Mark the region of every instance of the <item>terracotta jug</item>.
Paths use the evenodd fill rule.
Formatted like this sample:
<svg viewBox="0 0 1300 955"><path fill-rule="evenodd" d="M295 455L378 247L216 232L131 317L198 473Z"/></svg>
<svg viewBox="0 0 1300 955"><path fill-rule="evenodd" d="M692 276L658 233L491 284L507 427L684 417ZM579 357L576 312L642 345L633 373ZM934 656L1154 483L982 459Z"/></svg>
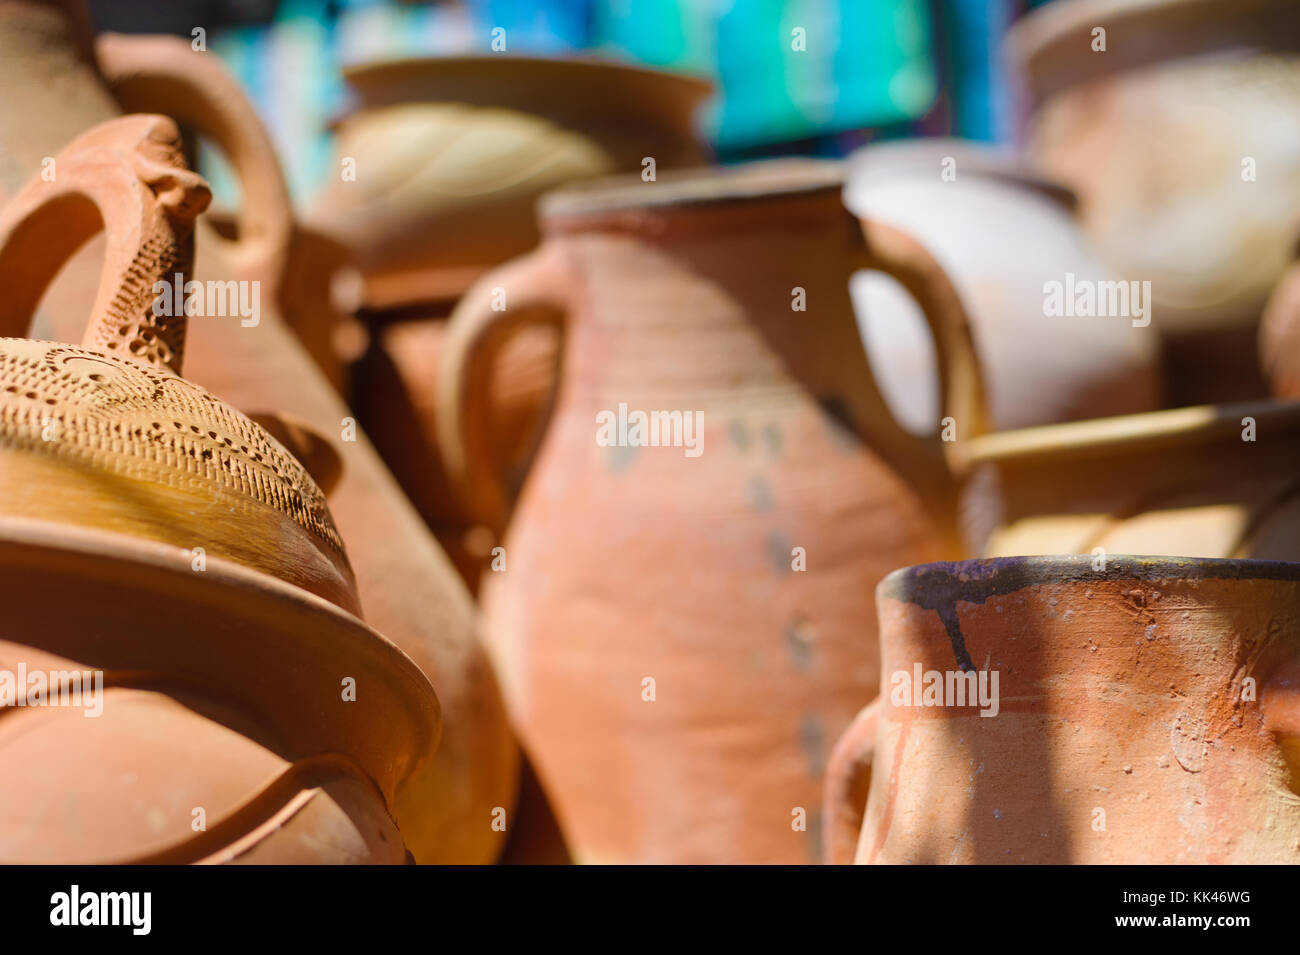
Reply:
<svg viewBox="0 0 1300 955"><path fill-rule="evenodd" d="M1074 195L1048 179L1015 154L970 142L930 139L872 145L850 156L845 202L855 213L906 230L932 253L958 289L975 329L988 379L991 424L1000 430L1161 408L1163 394L1158 341L1152 328L1135 327L1127 317L1085 319L1048 315L1045 309L1045 284L1067 280L1106 281L1114 278L1093 256L1073 219ZM938 422L931 356L922 323L911 302L884 276L873 274L854 282L854 301L876 377L902 424L925 434Z"/></svg>
<svg viewBox="0 0 1300 955"><path fill-rule="evenodd" d="M1172 406L1253 399L1265 394L1253 348L1261 307L1294 252L1300 213L1300 154L1293 145L1300 131L1300 33L1290 0L1074 0L1045 5L1019 21L1009 37L1010 55L1024 71L1030 110L1027 145L1036 161L1079 193L1083 227L1122 279L1150 282L1153 324L1165 338Z"/></svg>
<svg viewBox="0 0 1300 955"><path fill-rule="evenodd" d="M238 318L198 316L191 321L188 336L193 352L186 376L234 405L252 411L271 408L331 443L340 458L339 476L330 494L330 508L348 547L365 618L413 658L437 689L447 725L440 748L399 791L395 811L408 847L419 862L486 863L497 858L507 834L493 828L494 808L512 809L519 761L495 678L476 635L475 613L469 595L351 415L276 310L272 291L281 280L270 266L290 255L264 238L291 235L293 225L244 226L259 219L259 208L241 208L239 234L232 244L199 219L196 280L266 282L258 324L247 328ZM84 125L112 116L117 109L93 63L91 38L77 31L63 8L81 5L3 0L0 29L0 148L29 175L64 144L73 117ZM257 160L270 148L250 148L242 139L265 141L265 134L228 95L209 103L169 91L169 105L179 121L204 129L231 160L249 198L251 181L263 182L260 207L290 208L279 168ZM35 328L41 336L58 339L80 336L87 298L76 293L100 272L98 262L77 255L43 302ZM189 69L201 78L217 67L210 54L187 51ZM184 86L196 95L233 86L200 82ZM55 86L36 78L58 75Z"/></svg>
<svg viewBox="0 0 1300 955"><path fill-rule="evenodd" d="M64 258L102 227L107 249L98 296L81 346L0 337L0 552L6 611L0 629L0 672L9 677L0 729L0 757L12 771L1 802L0 855L6 862L402 862L406 853L389 811L398 787L437 746L438 699L413 662L359 619L353 575L321 491L301 464L260 426L179 375L186 345L187 316L158 309L157 281L191 272L194 220L211 198L205 182L183 165L178 129L164 116L120 118L93 128L53 158L54 177L35 179L0 211L0 335L20 334ZM353 704L339 689L348 679L368 689Z"/></svg>
<svg viewBox="0 0 1300 955"><path fill-rule="evenodd" d="M843 210L839 165L806 161L664 175L651 185L633 177L561 190L544 200L542 248L486 276L461 302L451 320L442 368L439 434L475 515L499 528L510 498L495 472L489 431L491 358L510 333L536 320L564 323L564 365L552 423L522 490L495 571L485 575L482 606L515 722L579 862L810 862L818 858L817 803L827 747L877 681L871 593L862 586L912 554L950 553L953 486L938 440L909 436L889 415L871 379L852 314L847 280L855 267L886 270L917 296L937 340L945 407L961 437L982 427L977 368L959 300L943 274L918 244L888 226L862 225ZM658 447L617 436L638 414L661 414Z"/></svg>
<svg viewBox="0 0 1300 955"><path fill-rule="evenodd" d="M985 556L1107 553L1300 560L1300 403L1258 402L1188 408L984 435L967 443L971 473L963 494L963 519L970 551Z"/></svg>
<svg viewBox="0 0 1300 955"><path fill-rule="evenodd" d="M1294 864L1300 861L1300 765L1295 761L1297 725L1296 680L1300 671L1300 564L1274 562L1112 557L1101 567L1087 557L1029 557L918 566L896 571L878 585L883 689L840 742L827 777L828 835L836 860L864 863ZM864 819L856 796L868 790Z"/></svg>
<svg viewBox="0 0 1300 955"><path fill-rule="evenodd" d="M533 206L544 191L569 181L640 169L648 156L659 170L697 164L707 158L692 119L711 86L691 77L603 61L491 55L375 62L344 70L356 98L355 107L337 124L339 170L317 200L310 222L348 247L364 279L365 315L373 336L370 350L355 368L355 409L379 451L474 591L497 541L460 508L437 451L435 368L445 340L445 319L456 300L481 273L535 247L538 235ZM511 339L495 372L492 433L502 469L520 478L534 449L556 383L557 341L552 329L537 326ZM352 162L354 175L344 175L344 162Z"/></svg>

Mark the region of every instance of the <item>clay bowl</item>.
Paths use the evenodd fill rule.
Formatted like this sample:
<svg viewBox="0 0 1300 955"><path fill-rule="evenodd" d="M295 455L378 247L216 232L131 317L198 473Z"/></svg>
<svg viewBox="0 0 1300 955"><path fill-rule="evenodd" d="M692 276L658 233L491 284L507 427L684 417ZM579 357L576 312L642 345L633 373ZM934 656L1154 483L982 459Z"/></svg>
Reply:
<svg viewBox="0 0 1300 955"><path fill-rule="evenodd" d="M1300 563L1110 557L1103 568L1082 557L1034 557L924 565L896 571L878 585L883 673L881 695L840 742L827 777L832 839L855 833L852 792L869 792L855 855L858 863L1297 863L1300 859L1300 764L1295 758L1300 712L1294 691L1300 671ZM958 678L986 689L975 705L957 695Z"/></svg>
<svg viewBox="0 0 1300 955"><path fill-rule="evenodd" d="M971 471L962 502L964 532L970 552L989 556L1111 553L1300 560L1300 402L1262 402L1196 407L983 435L967 442Z"/></svg>
<svg viewBox="0 0 1300 955"><path fill-rule="evenodd" d="M386 308L415 302L454 301L486 269L531 248L539 238L532 207L543 191L566 182L617 171L640 170L643 158L653 156L660 169L696 163L706 158L694 126L694 112L712 89L706 81L671 73L596 60L487 55L394 60L346 68L343 76L356 93L356 105L337 124L337 155L354 159L360 173L353 182L338 177L316 201L311 223L349 246L367 281L367 306Z"/></svg>

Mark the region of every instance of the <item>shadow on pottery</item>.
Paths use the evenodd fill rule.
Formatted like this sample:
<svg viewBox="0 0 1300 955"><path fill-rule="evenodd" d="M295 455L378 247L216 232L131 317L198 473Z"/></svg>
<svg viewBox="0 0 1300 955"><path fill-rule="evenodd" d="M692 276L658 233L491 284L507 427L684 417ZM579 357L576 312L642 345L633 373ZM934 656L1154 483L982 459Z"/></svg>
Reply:
<svg viewBox="0 0 1300 955"><path fill-rule="evenodd" d="M976 436L967 446L971 467L962 502L963 525L969 551L987 556L1110 553L1300 561L1300 403L1263 401L1230 405L1194 407Z"/></svg>

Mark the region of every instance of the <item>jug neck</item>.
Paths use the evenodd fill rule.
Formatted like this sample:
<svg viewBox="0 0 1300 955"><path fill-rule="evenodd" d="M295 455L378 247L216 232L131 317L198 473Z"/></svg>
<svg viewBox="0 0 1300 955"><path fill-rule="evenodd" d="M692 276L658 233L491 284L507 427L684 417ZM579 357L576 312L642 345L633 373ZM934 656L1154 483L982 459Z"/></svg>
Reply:
<svg viewBox="0 0 1300 955"><path fill-rule="evenodd" d="M749 401L757 393L778 393L792 389L853 398L870 376L851 307L847 283L853 270L851 222L834 194L823 197L749 202L702 208L641 209L547 222L549 239L566 245L579 281L581 304L571 310L571 368L582 385L627 392L708 400L731 396Z"/></svg>

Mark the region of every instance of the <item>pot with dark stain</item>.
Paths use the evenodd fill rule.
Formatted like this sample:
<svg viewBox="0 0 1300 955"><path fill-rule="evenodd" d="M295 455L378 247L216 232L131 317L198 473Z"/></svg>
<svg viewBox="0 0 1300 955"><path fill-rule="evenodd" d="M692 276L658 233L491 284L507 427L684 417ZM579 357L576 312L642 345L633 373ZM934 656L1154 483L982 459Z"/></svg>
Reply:
<svg viewBox="0 0 1300 955"><path fill-rule="evenodd" d="M1196 864L1300 862L1300 697L1300 563L1121 557L1033 557L925 565L896 571L879 585L882 692L841 739L827 777L828 844L834 861L866 863L975 863Z"/></svg>
<svg viewBox="0 0 1300 955"><path fill-rule="evenodd" d="M617 179L553 193L544 204L542 248L488 276L465 297L452 319L442 368L445 453L475 514L500 529L511 497L494 470L490 432L482 427L493 356L514 330L541 320L563 326L565 355L552 422L518 500L495 571L485 574L483 610L514 718L579 862L808 862L818 859L817 806L828 747L877 683L871 584L908 555L953 553L954 486L939 439L914 437L895 424L872 380L853 316L847 281L856 267L886 270L917 296L938 343L945 407L958 437L979 431L982 419L977 367L957 294L924 249L896 230L856 220L843 209L838 165L799 161L661 176L657 183Z"/></svg>

